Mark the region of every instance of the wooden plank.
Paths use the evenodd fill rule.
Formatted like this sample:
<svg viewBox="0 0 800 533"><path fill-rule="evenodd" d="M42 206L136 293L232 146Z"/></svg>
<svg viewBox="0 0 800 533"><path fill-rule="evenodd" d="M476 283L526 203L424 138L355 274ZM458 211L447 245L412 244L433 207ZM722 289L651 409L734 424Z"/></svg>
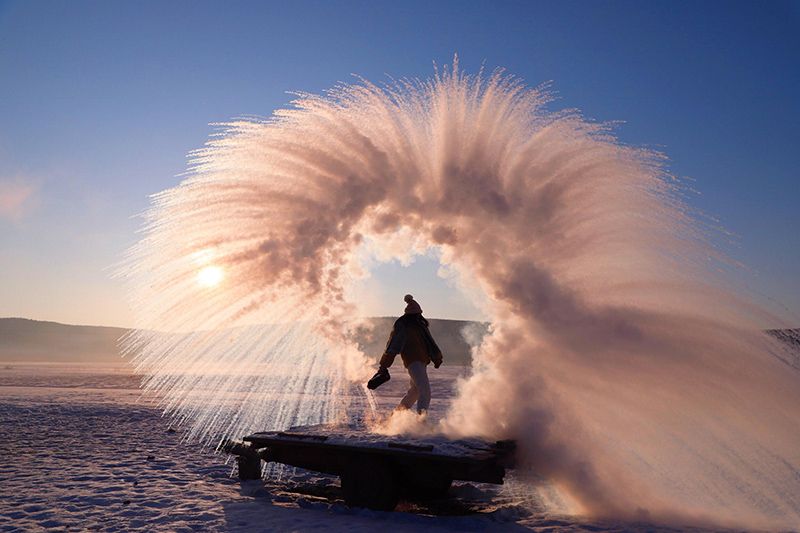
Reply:
<svg viewBox="0 0 800 533"><path fill-rule="evenodd" d="M479 441L446 441L441 443L444 451L452 444L467 452L459 454L449 454L445 451L437 452L435 445L423 442L397 442L397 437L388 437L384 440L371 440L361 441L357 439L358 432L329 430L330 435L319 435L320 427L309 427L307 432L300 433L304 428L297 428L284 432L273 431L253 434L242 438L264 459L339 476L353 457L367 455L381 456L393 462L409 479L427 475L434 470L454 479L502 484L506 467L515 447L514 441L500 441L482 446Z"/></svg>
<svg viewBox="0 0 800 533"><path fill-rule="evenodd" d="M415 457L449 463L478 465L490 461L500 460L502 455L507 455L507 451L487 448L470 455L450 455L436 452L435 447L431 445L418 446L409 444L389 441L385 443L386 447L343 444L332 442L327 442L327 439L304 439L293 436L282 437L278 431L273 433L261 433L244 437L244 441L249 442L256 448L285 448L290 447L309 448L350 453L368 453L398 457Z"/></svg>
<svg viewBox="0 0 800 533"><path fill-rule="evenodd" d="M329 438L326 436L315 435L305 434L301 434L285 432L281 432L277 434L282 437L287 437L301 439L310 439L317 440L323 442Z"/></svg>
<svg viewBox="0 0 800 533"><path fill-rule="evenodd" d="M408 444L389 442L386 447L393 448L398 448L411 451L417 451L428 452L433 451L434 447L433 445L425 445L421 446Z"/></svg>

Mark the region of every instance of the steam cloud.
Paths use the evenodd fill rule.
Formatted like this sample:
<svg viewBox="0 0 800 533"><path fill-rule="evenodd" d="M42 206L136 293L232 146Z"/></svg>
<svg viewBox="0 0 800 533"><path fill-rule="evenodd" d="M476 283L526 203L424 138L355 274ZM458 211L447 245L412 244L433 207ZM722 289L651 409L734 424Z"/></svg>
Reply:
<svg viewBox="0 0 800 533"><path fill-rule="evenodd" d="M548 112L549 92L530 88L498 71L486 77L463 75L455 65L427 81L399 81L383 88L366 82L338 87L325 96L299 95L293 109L278 111L271 120L241 120L223 125L219 134L194 155L189 179L154 197L141 242L132 249L120 273L127 278L139 323L125 344L169 412L193 427L192 437L211 441L256 430L335 420L369 408L369 399L355 383L369 375L372 364L349 339L358 308L347 297L355 279L365 274L359 255L404 256L410 247L439 247L443 263L457 273L491 318L493 330L475 355L475 374L464 383L441 429L449 434L516 438L533 469L558 482L590 514L681 521L711 520L764 527L800 527L800 397L798 369L778 358L780 348L758 333L764 314L726 285L720 244L724 237L703 224L683 200L682 185L667 173L661 154L618 144L607 126L586 121L576 111ZM197 282L198 272L210 265L221 269L222 281L211 287Z"/></svg>

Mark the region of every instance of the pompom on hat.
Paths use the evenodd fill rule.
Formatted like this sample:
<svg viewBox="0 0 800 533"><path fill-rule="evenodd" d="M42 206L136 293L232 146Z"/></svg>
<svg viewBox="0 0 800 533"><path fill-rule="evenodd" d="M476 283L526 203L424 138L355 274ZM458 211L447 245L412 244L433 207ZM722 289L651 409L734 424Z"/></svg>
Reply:
<svg viewBox="0 0 800 533"><path fill-rule="evenodd" d="M404 314L421 314L422 310L420 306L414 299L412 295L408 294L404 296L404 300L407 304L405 309Z"/></svg>

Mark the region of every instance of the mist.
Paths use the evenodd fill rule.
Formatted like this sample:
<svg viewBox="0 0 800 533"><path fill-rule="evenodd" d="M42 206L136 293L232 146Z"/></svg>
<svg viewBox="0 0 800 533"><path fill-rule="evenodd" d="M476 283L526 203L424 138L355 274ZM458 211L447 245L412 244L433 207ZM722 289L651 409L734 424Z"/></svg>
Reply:
<svg viewBox="0 0 800 533"><path fill-rule="evenodd" d="M549 111L552 93L546 88L532 89L502 72L467 76L454 64L427 80L402 80L379 86L363 80L336 87L324 96L299 94L292 107L266 119L243 119L224 124L204 148L193 153L188 178L153 198L140 241L130 250L118 273L126 279L137 322L124 346L169 414L192 426L191 438L212 442L251 431L352 419L373 406L363 384L375 366L353 341L351 331L364 325L352 289L374 260L408 259L418 252L433 251L467 297L488 317L492 329L473 353L473 375L464 381L440 429L448 434L518 439L524 465L558 484L583 514L680 523L710 523L766 528L800 528L800 376L777 341L760 333L763 323L784 324L755 305L726 275L733 263L725 255L727 237L686 202L691 190L668 173L664 154L618 143L611 126L586 120L576 111ZM211 284L199 273L210 266L219 270Z"/></svg>

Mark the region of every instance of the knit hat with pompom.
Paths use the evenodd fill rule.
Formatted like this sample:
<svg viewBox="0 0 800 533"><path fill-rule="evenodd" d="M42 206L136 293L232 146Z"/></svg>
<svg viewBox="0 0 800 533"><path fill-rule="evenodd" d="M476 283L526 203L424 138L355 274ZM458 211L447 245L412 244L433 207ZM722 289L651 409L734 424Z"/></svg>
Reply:
<svg viewBox="0 0 800 533"><path fill-rule="evenodd" d="M405 309L404 314L421 314L422 310L420 306L414 299L412 295L408 294L404 297L404 301L408 304Z"/></svg>

